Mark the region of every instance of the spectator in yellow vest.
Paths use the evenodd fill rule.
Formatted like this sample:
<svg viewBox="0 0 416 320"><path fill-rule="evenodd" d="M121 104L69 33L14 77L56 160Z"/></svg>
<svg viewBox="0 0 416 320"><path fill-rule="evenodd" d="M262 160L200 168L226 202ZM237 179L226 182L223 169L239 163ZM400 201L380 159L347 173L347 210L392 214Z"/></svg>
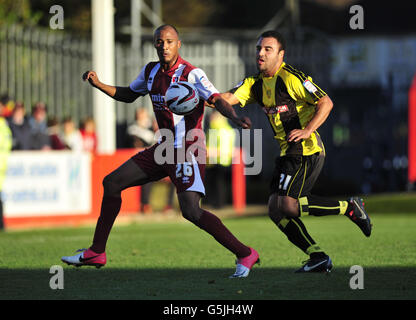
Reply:
<svg viewBox="0 0 416 320"><path fill-rule="evenodd" d="M3 187L4 180L6 175L8 157L10 153L12 146L12 136L11 131L4 117L0 117L0 230L4 230L3 211L3 204L1 194Z"/></svg>
<svg viewBox="0 0 416 320"><path fill-rule="evenodd" d="M221 208L228 202L231 195L231 167L236 136L234 128L229 124L228 120L217 111L215 109L211 114L209 120L209 124L206 137L207 151L207 157L206 176L208 191L206 201L216 208Z"/></svg>

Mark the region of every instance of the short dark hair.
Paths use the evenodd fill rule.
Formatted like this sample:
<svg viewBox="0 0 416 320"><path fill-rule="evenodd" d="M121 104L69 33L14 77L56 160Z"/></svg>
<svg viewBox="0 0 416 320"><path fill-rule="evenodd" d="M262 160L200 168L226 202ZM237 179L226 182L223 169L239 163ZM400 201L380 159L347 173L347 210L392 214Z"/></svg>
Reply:
<svg viewBox="0 0 416 320"><path fill-rule="evenodd" d="M155 34L160 31L164 29L169 27L172 28L177 34L179 38L179 33L176 27L170 24L164 24L160 26L154 31L154 35Z"/></svg>
<svg viewBox="0 0 416 320"><path fill-rule="evenodd" d="M8 94L6 93L5 93L1 95L0 99L0 103L4 104L2 105L7 105L10 100L10 98Z"/></svg>
<svg viewBox="0 0 416 320"><path fill-rule="evenodd" d="M37 102L32 106L32 114L39 110L43 109L43 111L44 109L46 113L47 111L47 105L43 102L39 102L41 101Z"/></svg>
<svg viewBox="0 0 416 320"><path fill-rule="evenodd" d="M280 44L280 50L285 50L286 46L286 41L282 34L275 30L270 30L263 32L258 38L258 39L262 38L271 37L276 39Z"/></svg>

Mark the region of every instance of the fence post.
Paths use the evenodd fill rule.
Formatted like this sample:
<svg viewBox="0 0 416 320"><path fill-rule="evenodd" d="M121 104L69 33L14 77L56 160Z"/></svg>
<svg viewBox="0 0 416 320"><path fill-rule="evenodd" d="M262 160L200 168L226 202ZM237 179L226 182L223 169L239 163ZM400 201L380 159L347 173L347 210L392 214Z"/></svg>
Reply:
<svg viewBox="0 0 416 320"><path fill-rule="evenodd" d="M408 176L409 188L416 182L416 75L415 73L411 86L409 90L409 95L408 118Z"/></svg>
<svg viewBox="0 0 416 320"><path fill-rule="evenodd" d="M246 179L244 173L243 150L242 148L235 149L235 158L232 165L232 186L233 206L234 210L240 215L243 213L246 207Z"/></svg>
<svg viewBox="0 0 416 320"><path fill-rule="evenodd" d="M114 33L114 9L113 0L92 0L92 17L93 67L97 73L102 82L115 86L115 63L114 48L115 44ZM98 90L94 90L93 100L94 110L94 118L97 126L98 144L98 153L110 154L114 152L116 148L116 139L115 134L116 128L115 101Z"/></svg>

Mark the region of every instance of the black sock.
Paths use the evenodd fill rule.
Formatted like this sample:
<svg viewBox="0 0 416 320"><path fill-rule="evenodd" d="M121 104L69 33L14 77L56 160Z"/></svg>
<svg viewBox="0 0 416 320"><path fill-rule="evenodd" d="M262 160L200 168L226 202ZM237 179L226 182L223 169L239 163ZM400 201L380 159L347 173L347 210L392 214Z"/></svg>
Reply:
<svg viewBox="0 0 416 320"><path fill-rule="evenodd" d="M287 236L288 240L300 249L305 253L309 255L316 252L322 252L321 248L320 248L312 238L307 231L305 226L302 221L298 218L293 218L289 219L285 218L279 222L278 226L281 231Z"/></svg>
<svg viewBox="0 0 416 320"><path fill-rule="evenodd" d="M315 253L311 253L310 256L311 259L318 259L325 258L327 255L323 252L313 252Z"/></svg>
<svg viewBox="0 0 416 320"><path fill-rule="evenodd" d="M351 204L346 201L341 201L310 195L305 197L299 198L299 207L300 215L309 214L309 215L318 216L335 215L344 214L350 211Z"/></svg>
<svg viewBox="0 0 416 320"><path fill-rule="evenodd" d="M353 209L353 205L352 203L348 201L348 205L345 213L344 214L344 215L348 215Z"/></svg>

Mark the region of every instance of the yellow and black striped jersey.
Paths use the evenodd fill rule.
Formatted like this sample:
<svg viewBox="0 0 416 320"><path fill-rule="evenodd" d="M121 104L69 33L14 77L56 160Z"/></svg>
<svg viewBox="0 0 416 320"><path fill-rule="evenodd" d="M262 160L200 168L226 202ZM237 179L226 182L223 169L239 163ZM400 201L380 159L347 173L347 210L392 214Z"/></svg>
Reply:
<svg viewBox="0 0 416 320"><path fill-rule="evenodd" d="M280 155L293 154L311 155L317 152L324 152L324 147L321 139L317 131L313 132L309 138L296 143L287 143L287 136L292 129L303 129L313 117L318 100L327 94L322 90L313 82L311 77L307 76L302 72L283 62L280 68L273 77L265 77L261 74L245 78L238 86L231 90L240 102L241 107L251 103L257 102L262 108L268 118L274 132L275 138L279 142L281 150Z"/></svg>

